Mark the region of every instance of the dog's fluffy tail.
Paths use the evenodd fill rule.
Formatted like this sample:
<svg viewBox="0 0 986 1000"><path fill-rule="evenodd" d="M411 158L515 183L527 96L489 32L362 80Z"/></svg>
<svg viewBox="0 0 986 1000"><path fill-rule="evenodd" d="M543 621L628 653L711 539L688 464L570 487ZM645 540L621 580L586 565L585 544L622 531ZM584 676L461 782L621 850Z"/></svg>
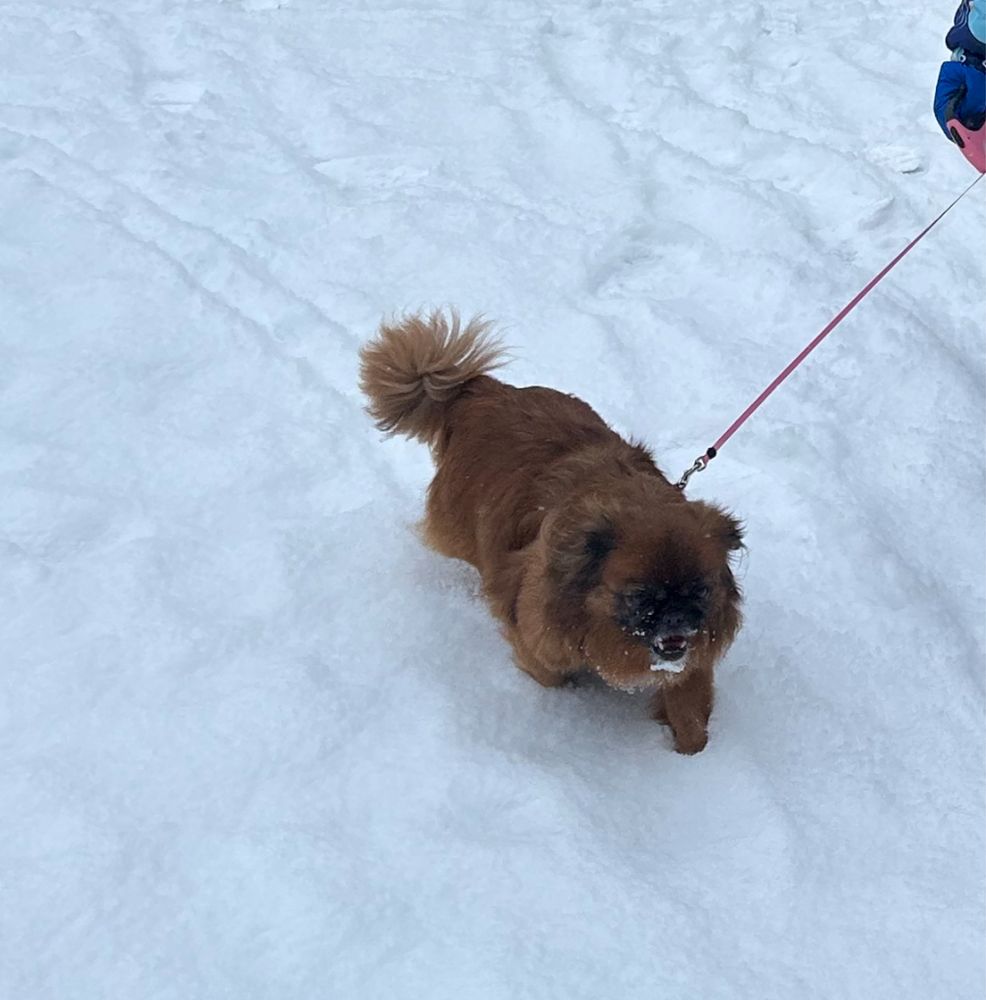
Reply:
<svg viewBox="0 0 986 1000"><path fill-rule="evenodd" d="M439 310L426 317L411 315L390 323L384 322L375 338L361 349L360 387L369 400L367 410L381 430L390 433L400 433L430 444L435 444L443 428L446 407L469 382L501 365L503 361L503 347L490 333L490 324L477 316L463 327L454 309L448 317Z"/></svg>

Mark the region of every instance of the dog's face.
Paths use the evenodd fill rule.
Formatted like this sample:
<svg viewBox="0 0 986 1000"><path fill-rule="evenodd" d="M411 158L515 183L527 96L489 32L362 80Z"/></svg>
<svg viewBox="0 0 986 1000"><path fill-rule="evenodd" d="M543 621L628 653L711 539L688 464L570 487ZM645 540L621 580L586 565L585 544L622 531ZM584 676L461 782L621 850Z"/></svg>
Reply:
<svg viewBox="0 0 986 1000"><path fill-rule="evenodd" d="M686 668L688 654L699 646L730 641L738 623L739 593L729 565L730 554L742 546L741 526L731 517L711 504L683 501L652 507L623 507L571 520L566 526L566 544L559 546L559 593L565 597L558 607L565 617L565 628L577 631L586 660L610 683L626 686L645 684L651 672Z"/></svg>
<svg viewBox="0 0 986 1000"><path fill-rule="evenodd" d="M705 627L712 587L700 576L683 579L652 579L644 583L628 580L617 590L613 601L616 621L625 634L646 644L653 654L655 666L660 661L671 663L682 659L688 650L688 645Z"/></svg>

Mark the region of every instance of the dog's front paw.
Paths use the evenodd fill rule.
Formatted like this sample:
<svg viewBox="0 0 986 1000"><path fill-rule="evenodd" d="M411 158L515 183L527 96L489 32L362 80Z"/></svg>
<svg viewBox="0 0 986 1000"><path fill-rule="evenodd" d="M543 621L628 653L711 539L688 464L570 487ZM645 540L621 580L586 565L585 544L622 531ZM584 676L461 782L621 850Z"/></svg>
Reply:
<svg viewBox="0 0 986 1000"><path fill-rule="evenodd" d="M674 748L676 752L686 755L693 755L699 753L706 747L708 740L708 731L703 727L697 725L693 727L673 727L674 741Z"/></svg>

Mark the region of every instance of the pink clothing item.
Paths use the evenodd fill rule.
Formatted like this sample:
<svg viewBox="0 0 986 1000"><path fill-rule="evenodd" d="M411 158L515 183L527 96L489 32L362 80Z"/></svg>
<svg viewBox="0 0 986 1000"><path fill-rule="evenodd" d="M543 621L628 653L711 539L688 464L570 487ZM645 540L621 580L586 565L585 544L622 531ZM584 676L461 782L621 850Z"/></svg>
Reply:
<svg viewBox="0 0 986 1000"><path fill-rule="evenodd" d="M981 173L986 173L986 125L974 131L969 129L956 119L950 119L947 124L952 134L966 159Z"/></svg>

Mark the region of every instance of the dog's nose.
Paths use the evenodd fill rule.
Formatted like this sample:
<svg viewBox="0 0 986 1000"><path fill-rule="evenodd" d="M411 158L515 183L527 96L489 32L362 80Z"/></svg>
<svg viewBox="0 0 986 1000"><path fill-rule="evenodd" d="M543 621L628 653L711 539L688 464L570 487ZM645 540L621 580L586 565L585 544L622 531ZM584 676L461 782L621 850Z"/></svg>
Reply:
<svg viewBox="0 0 986 1000"><path fill-rule="evenodd" d="M681 634L686 635L693 633L695 630L686 612L673 611L665 614L660 618L658 634L664 636Z"/></svg>

